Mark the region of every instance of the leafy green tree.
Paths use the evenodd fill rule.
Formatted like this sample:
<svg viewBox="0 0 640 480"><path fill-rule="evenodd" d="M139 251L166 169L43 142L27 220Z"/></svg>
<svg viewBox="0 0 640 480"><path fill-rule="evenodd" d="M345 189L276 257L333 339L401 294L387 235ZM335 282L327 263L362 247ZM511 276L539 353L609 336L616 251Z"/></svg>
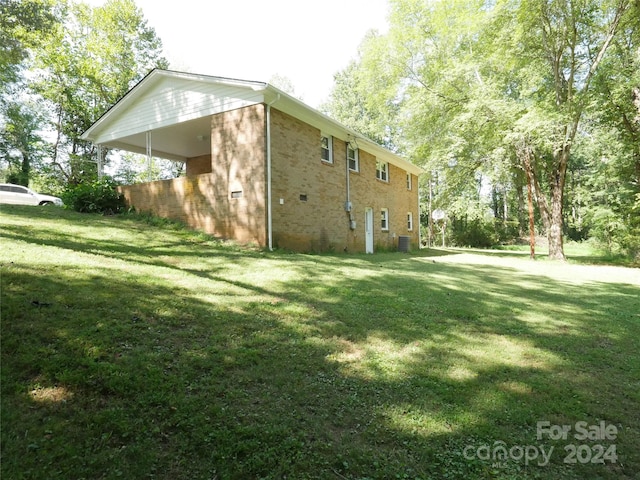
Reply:
<svg viewBox="0 0 640 480"><path fill-rule="evenodd" d="M3 120L0 125L0 160L7 168L6 180L10 182L28 186L32 168L40 163L46 152L46 144L39 133L39 129L42 123L42 117L33 104L14 102L0 104L0 109Z"/></svg>
<svg viewBox="0 0 640 480"><path fill-rule="evenodd" d="M23 73L30 50L45 42L58 21L56 5L53 0L2 0L0 4L0 162L3 166L5 179L13 183L28 185L33 167L38 165L45 152L45 145L39 132L44 118L41 111L33 105L25 94L25 90Z"/></svg>
<svg viewBox="0 0 640 480"><path fill-rule="evenodd" d="M433 207L448 211L457 227L482 222L482 229L495 227L485 214L493 200L489 192L501 192L501 214L505 223L510 210L504 208L514 189L513 151L505 143L504 134L517 114L517 104L502 95L505 79L497 75L487 50L488 12L482 8L483 2L456 1L447 2L396 1L392 3L391 24L385 47L371 53L383 55L366 63L375 65L375 70L386 72L396 76L396 89L392 97L402 106L397 117L401 122L401 131L410 146L407 150L413 161L422 165L439 182Z"/></svg>
<svg viewBox="0 0 640 480"><path fill-rule="evenodd" d="M272 75L268 83L272 85L286 93L296 98L302 99L295 91L294 85L292 81L289 77L283 75L277 74Z"/></svg>
<svg viewBox="0 0 640 480"><path fill-rule="evenodd" d="M64 12L65 21L56 30L52 40L35 51L35 64L38 74L32 85L34 91L46 100L52 120L54 142L51 163L62 171L68 183L78 183L84 178L94 178L96 174L95 147L80 139L80 135L102 114L146 74L155 67L167 68L167 63L161 52L162 46L153 29L148 27L141 11L132 0L108 0L103 6L94 8L82 3L66 5Z"/></svg>
<svg viewBox="0 0 640 480"><path fill-rule="evenodd" d="M587 219L586 223L592 234L602 241L610 250L620 249L631 255L640 255L640 6L636 5L637 15L627 15L621 22L620 29L623 34L613 39L609 55L603 60L601 71L594 77L593 86L595 94L592 100L592 110L598 113L588 112L587 119L590 134L585 144L589 164L592 168L581 177L585 200L581 205Z"/></svg>
<svg viewBox="0 0 640 480"><path fill-rule="evenodd" d="M29 50L44 42L47 34L54 28L57 20L54 10L54 0L1 0L0 5L0 92L4 92L10 85L18 81L20 76L19 69L28 56Z"/></svg>
<svg viewBox="0 0 640 480"><path fill-rule="evenodd" d="M399 104L394 99L394 77L388 65L378 61L381 49L385 49L385 39L375 31L370 31L362 42L356 59L351 61L344 70L334 75L334 85L328 101L320 107L323 112L364 136L396 152L404 149L400 141L399 120L398 122Z"/></svg>
<svg viewBox="0 0 640 480"><path fill-rule="evenodd" d="M520 102L527 110L520 125L527 141L533 143L534 152L533 161L523 164L536 183L538 205L546 227L549 241L549 257L564 260L563 241L563 213L565 189L572 148L576 142L582 119L593 97L592 81L599 70L613 41L618 35L621 22L630 11L630 2L626 0L599 2L587 0L571 2L566 0L524 1L503 3L500 14L511 21L504 22L512 26L506 38L518 69L515 77L523 88L519 91ZM539 187L544 180L545 192ZM537 129L530 128L533 123Z"/></svg>
<svg viewBox="0 0 640 480"><path fill-rule="evenodd" d="M408 140L410 157L438 175L451 209L453 200L473 196L477 188L473 181L479 174L490 181L492 190L517 199L518 208L522 208L522 170L548 238L550 258L564 259L563 242L567 173L572 166L572 150L587 130L583 121L593 109L597 74L603 69L613 42L625 37L625 28L638 13L638 5L627 0L500 0L496 1L474 0L431 1L421 0L392 0L389 33L377 39L374 46L365 50L359 65L359 76L381 78L381 87L372 92L373 98L381 97L400 106L397 117L403 136Z"/></svg>
<svg viewBox="0 0 640 480"><path fill-rule="evenodd" d="M158 180L176 178L183 175L185 171L185 166L184 162L176 161L153 157L150 166L148 159L145 155L129 152L120 152L121 157L114 170L113 179L119 183L126 185L154 180Z"/></svg>

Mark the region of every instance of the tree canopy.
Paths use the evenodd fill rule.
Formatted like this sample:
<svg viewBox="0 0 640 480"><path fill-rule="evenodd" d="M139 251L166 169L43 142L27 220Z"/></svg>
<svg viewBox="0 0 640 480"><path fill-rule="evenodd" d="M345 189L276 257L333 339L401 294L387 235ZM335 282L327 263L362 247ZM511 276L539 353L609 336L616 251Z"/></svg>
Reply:
<svg viewBox="0 0 640 480"><path fill-rule="evenodd" d="M40 155L48 181L62 185L81 182L84 177L92 178L96 173L94 146L80 139L81 134L102 114L154 67L166 68L168 64L162 55L162 45L154 30L148 26L141 11L132 0L108 0L103 6L93 7L83 3L70 3L64 0L31 0L26 2L8 2L2 6L2 23L12 25L10 35L17 34L7 48L3 50L3 60L13 73L7 76L3 96L5 105L3 119L4 139L2 143L6 168L10 170L16 166L15 157L20 157L23 166L30 161L24 153L28 150L20 142L33 144L23 134L19 138L9 134L29 124L32 133L40 132L37 139L47 138L46 155ZM39 101L38 123L25 105ZM46 41L36 42L31 39L37 34L46 37ZM18 85L20 95L6 95L11 87L15 90Z"/></svg>
<svg viewBox="0 0 640 480"><path fill-rule="evenodd" d="M536 209L536 223L546 232L551 258L564 259L563 239L568 233L577 236L596 232L602 215L633 230L632 217L640 190L637 101L640 84L638 73L640 3L627 0L447 0L391 0L389 33L368 35L355 62L336 76L337 84L327 110L357 130L360 117L355 106L367 106L365 111L384 112L395 127L366 134L375 139L394 131L393 143L430 172L437 191L435 205L447 211L453 223L482 221L489 215L504 225L513 220L523 229L524 190L529 182ZM585 187L602 183L603 154L616 172L623 164L628 175L622 185L607 184L616 191L614 204L603 207L604 196L585 195Z"/></svg>
<svg viewBox="0 0 640 480"><path fill-rule="evenodd" d="M32 49L38 46L55 26L58 20L56 14L54 1L49 0L3 0L0 4L0 89L4 89L18 81L20 68Z"/></svg>

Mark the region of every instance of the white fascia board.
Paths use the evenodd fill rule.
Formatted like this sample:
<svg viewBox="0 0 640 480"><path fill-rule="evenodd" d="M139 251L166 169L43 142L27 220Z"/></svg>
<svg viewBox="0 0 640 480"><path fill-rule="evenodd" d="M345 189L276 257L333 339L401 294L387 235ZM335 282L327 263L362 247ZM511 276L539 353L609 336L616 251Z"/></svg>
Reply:
<svg viewBox="0 0 640 480"><path fill-rule="evenodd" d="M154 69L149 73L139 82L135 85L119 100L113 105L86 130L80 137L82 139L92 141L95 145L100 143L96 140L98 131L105 125L109 123L110 118L116 116L121 110L125 109L136 100L139 96L143 94L148 84L152 84L156 78L160 75L160 71Z"/></svg>
<svg viewBox="0 0 640 480"><path fill-rule="evenodd" d="M185 79L191 81L198 81L220 85L225 85L249 88L256 91L261 91L265 89L268 84L264 82L246 80L200 74L196 74L169 70L155 70L164 77Z"/></svg>

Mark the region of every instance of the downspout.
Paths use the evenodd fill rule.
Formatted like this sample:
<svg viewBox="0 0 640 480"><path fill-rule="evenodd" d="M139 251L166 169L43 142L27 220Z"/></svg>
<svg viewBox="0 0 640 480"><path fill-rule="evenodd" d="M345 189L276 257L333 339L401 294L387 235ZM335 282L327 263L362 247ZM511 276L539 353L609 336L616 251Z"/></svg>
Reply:
<svg viewBox="0 0 640 480"><path fill-rule="evenodd" d="M349 162L349 153L350 141L348 141L346 145L345 157L346 163L345 161L346 177L346 198L345 209L350 215L351 220L351 213L350 190L350 185Z"/></svg>
<svg viewBox="0 0 640 480"><path fill-rule="evenodd" d="M350 195L350 180L349 157L349 153L348 151L351 146L351 142L356 143L355 139L351 140L350 141L348 136L348 140L346 144L345 160L346 160L345 172L346 178L346 195L345 210L349 216L349 229L354 231L354 223L353 210ZM354 150L357 150L357 144L356 144Z"/></svg>
<svg viewBox="0 0 640 480"><path fill-rule="evenodd" d="M277 94L276 98L266 105L266 131L267 177L267 224L268 246L269 251L273 251L272 213L272 185L271 164L272 160L271 151L271 106L280 99L280 94Z"/></svg>

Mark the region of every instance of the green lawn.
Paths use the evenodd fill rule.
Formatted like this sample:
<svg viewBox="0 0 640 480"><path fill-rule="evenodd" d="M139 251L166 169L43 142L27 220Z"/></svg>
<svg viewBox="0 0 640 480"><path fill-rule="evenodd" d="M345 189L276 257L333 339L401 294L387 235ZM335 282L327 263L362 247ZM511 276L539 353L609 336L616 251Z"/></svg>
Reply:
<svg viewBox="0 0 640 480"><path fill-rule="evenodd" d="M465 478L614 479L637 478L640 465L640 269L530 260L518 253L489 254L448 250L366 255L303 255L242 248L163 222L132 216L93 217L54 208L0 207L2 440L2 479L396 479ZM571 427L566 439L537 438L537 424ZM500 445L507 450L506 458L491 458ZM584 426L593 437L580 438Z"/></svg>
<svg viewBox="0 0 640 480"><path fill-rule="evenodd" d="M591 240L582 242L569 241L564 243L564 251L570 263L613 265L636 267L640 267L638 260L622 254L609 252L597 246L595 241ZM513 253L519 252L528 256L530 253L530 246L528 245L506 245L498 247L498 251L503 251ZM548 255L548 248L544 245L536 245L535 252L536 259L546 259Z"/></svg>

